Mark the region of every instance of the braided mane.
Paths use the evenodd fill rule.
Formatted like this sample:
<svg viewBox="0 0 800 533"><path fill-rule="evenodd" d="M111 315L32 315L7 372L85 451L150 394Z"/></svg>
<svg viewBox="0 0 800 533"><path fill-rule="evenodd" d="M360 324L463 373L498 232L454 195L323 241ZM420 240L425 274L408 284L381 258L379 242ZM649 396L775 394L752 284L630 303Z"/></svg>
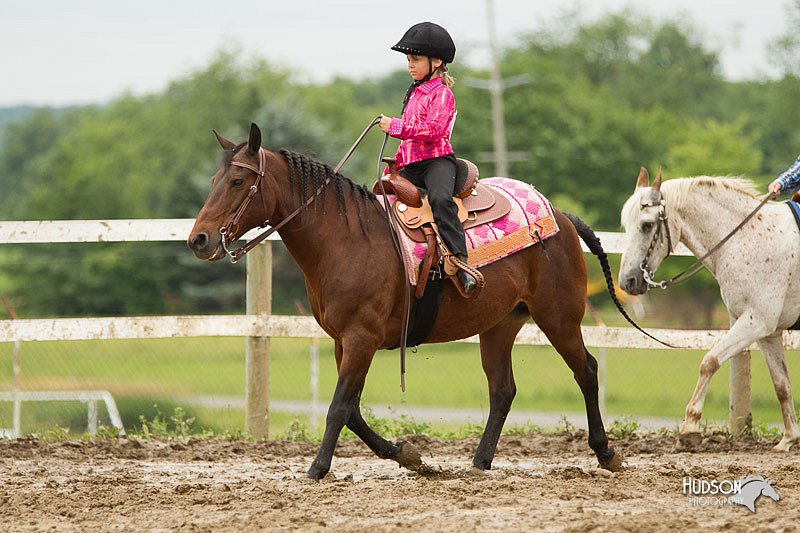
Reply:
<svg viewBox="0 0 800 533"><path fill-rule="evenodd" d="M312 159L304 155L282 148L280 152L288 163L290 189L293 195L297 191L301 209L301 219L305 219L306 213L306 200L313 195L312 206L317 211L317 196L321 197L324 213L328 187L325 183L329 180L336 190L339 212L346 218L348 214L346 196L349 195L355 206L359 224L363 233L367 236L369 225L369 205L377 198L369 189L336 172L327 164ZM320 195L314 194L321 188Z"/></svg>

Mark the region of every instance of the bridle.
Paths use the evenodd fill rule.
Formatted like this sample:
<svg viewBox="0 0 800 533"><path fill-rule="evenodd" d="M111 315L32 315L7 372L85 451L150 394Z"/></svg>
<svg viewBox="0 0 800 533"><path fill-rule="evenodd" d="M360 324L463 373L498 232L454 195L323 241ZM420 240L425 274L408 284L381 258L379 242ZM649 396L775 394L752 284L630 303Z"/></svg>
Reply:
<svg viewBox="0 0 800 533"><path fill-rule="evenodd" d="M649 288L659 288L663 289L690 279L704 268L703 261L717 251L761 209L767 202L777 195L771 193L766 195L753 211L751 212L719 242L701 257L697 259L688 267L670 279L657 282L653 279L654 272L648 269L648 261L656 245L661 239L662 225L667 237L667 258L672 253L672 243L666 208L666 202L662 192L659 201L642 202L639 208L659 207L657 225L647 251L639 267L643 274L643 278Z"/></svg>
<svg viewBox="0 0 800 533"><path fill-rule="evenodd" d="M254 183L250 188L247 195L229 220L220 229L222 247L230 257L232 263L236 263L249 250L243 250L244 246L234 250L228 250L228 243L233 243L238 238L236 234L239 228L239 222L242 216L249 206L254 196L259 193L266 171L266 153L264 149L260 147L259 152L259 164L258 168L244 162L232 161L230 166L236 166L248 169L256 173L256 179ZM265 194L261 192L262 203L265 216L265 221L258 227L264 227L268 225L269 221Z"/></svg>
<svg viewBox="0 0 800 533"><path fill-rule="evenodd" d="M656 245L661 239L661 232L663 227L667 238L667 255L665 258L670 256L672 251L672 243L671 234L666 213L666 202L662 193L659 201L643 202L639 205L641 210L652 207L658 207L659 209L657 218L656 227L646 253L639 267L643 274L643 278L650 288L658 287L664 289L668 286L668 281L656 282L653 279L654 272L648 269L648 261Z"/></svg>
<svg viewBox="0 0 800 533"><path fill-rule="evenodd" d="M277 231L299 214L303 207L310 205L331 179L326 180L309 199L286 217L279 223L269 228L237 249L229 250L228 244L237 241L238 223L242 216L249 206L255 194L259 193L262 199L265 221L258 228L263 228L270 224L266 199L263 189L263 180L266 173L266 165L267 153L264 148L259 148L259 167L257 168L247 163L236 161L230 162L231 166L236 166L248 169L256 173L256 180L249 190L247 195L228 222L220 228L221 244L226 253L230 257L230 261L235 264L247 253L273 233Z"/></svg>
<svg viewBox="0 0 800 533"><path fill-rule="evenodd" d="M271 225L267 206L266 197L263 191L263 182L266 172L267 151L262 146L259 150L259 164L258 168L245 162L233 161L229 164L250 170L256 173L256 180L249 190L246 196L229 221L220 228L221 240L221 245L232 263L236 263L246 254L293 219L306 207L310 206L319 195L331 181L330 177L325 180L307 200L277 224ZM228 245L236 241L241 236L237 236L239 221L250 205L252 199L260 190L265 218L258 228L270 227L237 249L229 250ZM341 168L358 146L371 128L380 122L380 117L376 117L366 128L332 171L335 176Z"/></svg>
<svg viewBox="0 0 800 533"><path fill-rule="evenodd" d="M238 239L238 224L242 216L249 206L254 196L261 191L265 220L259 227L264 227L270 224L268 209L262 185L266 170L266 161L267 157L265 148L259 148L259 168L244 162L232 161L231 165L248 169L256 173L256 179L246 196L229 221L220 228L222 246L232 263L236 263L247 253L299 214L303 208L303 204L277 224L269 228L235 250L229 250L227 245ZM403 313L403 323L400 336L401 382L401 389L405 393L405 354L411 306L410 287L407 270L403 268L405 283L405 295ZM381 119L380 115L372 120L334 168L332 172L336 175L362 141L370 129L380 123ZM395 220L391 209L387 209L392 238L396 251L403 262L403 250L398 240ZM307 208L329 183L332 179L328 178L304 204ZM378 170L380 166L388 138L388 133L384 138L379 157ZM382 194L386 196L382 180L378 179Z"/></svg>

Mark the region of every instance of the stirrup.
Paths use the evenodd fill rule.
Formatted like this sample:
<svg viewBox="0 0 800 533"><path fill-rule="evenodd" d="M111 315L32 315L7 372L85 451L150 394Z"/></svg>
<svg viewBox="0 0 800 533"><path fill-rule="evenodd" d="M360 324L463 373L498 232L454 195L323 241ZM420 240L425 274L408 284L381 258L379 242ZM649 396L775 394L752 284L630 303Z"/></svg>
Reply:
<svg viewBox="0 0 800 533"><path fill-rule="evenodd" d="M458 270L457 276L462 285L462 287L465 293L470 293L476 288L477 284L477 280L471 274L464 270Z"/></svg>
<svg viewBox="0 0 800 533"><path fill-rule="evenodd" d="M484 276L475 268L453 255L448 255L445 261L445 266L449 266L456 269L456 272L450 275L456 288L463 297L467 299L474 299L480 294L485 284ZM462 275L471 277L475 284L475 286L471 288L468 287L469 283L462 281Z"/></svg>

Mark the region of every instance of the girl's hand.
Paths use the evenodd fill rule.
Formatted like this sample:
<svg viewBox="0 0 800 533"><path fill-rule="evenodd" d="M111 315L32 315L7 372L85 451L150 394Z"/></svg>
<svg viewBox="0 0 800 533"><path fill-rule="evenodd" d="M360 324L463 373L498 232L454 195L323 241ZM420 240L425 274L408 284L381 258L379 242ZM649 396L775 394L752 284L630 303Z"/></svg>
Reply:
<svg viewBox="0 0 800 533"><path fill-rule="evenodd" d="M383 115L381 115L381 117L379 125L380 129L385 133L389 133L389 129L392 121L391 117L387 117Z"/></svg>
<svg viewBox="0 0 800 533"><path fill-rule="evenodd" d="M781 191L781 184L777 180L772 182L768 185L768 190L771 194L775 195L780 193Z"/></svg>

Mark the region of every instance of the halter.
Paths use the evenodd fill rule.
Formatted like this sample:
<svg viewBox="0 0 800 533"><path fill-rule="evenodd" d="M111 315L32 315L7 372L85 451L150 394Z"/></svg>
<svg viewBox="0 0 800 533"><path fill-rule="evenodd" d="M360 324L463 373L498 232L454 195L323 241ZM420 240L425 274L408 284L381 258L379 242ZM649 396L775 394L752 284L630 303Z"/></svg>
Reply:
<svg viewBox="0 0 800 533"><path fill-rule="evenodd" d="M717 251L761 209L767 202L777 196L775 193L769 193L762 200L750 213L719 242L701 257L697 259L688 267L670 279L659 282L653 280L653 272L648 269L647 262L656 244L660 239L660 234L662 223L666 230L668 247L667 258L671 254L672 248L671 238L666 211L666 203L662 192L661 199L657 202L641 203L641 209L658 206L659 210L657 226L650 244L644 258L639 267L643 274L643 278L649 287L665 289L669 286L683 282L694 276L704 268L703 261Z"/></svg>

